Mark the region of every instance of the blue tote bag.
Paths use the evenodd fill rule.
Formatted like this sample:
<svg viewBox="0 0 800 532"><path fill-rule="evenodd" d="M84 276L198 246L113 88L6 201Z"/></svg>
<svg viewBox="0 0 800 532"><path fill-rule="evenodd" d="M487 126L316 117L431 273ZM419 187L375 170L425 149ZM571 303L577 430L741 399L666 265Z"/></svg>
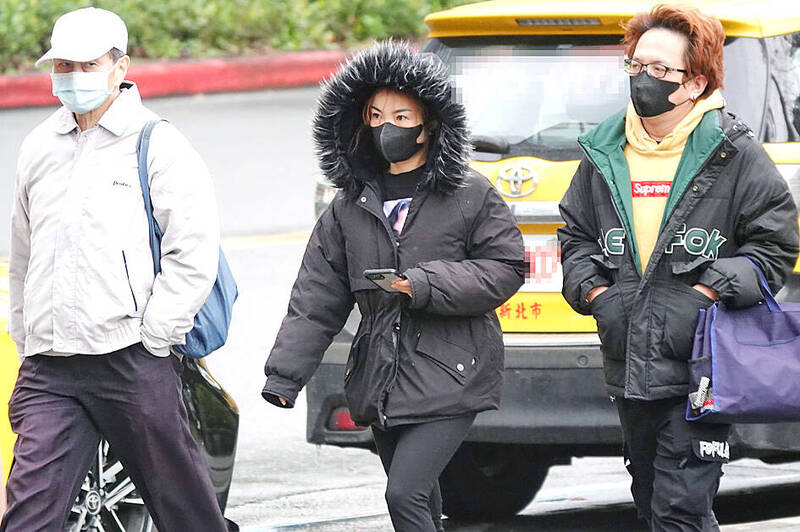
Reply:
<svg viewBox="0 0 800 532"><path fill-rule="evenodd" d="M719 423L759 423L800 421L800 303L777 303L760 269L753 263L759 275L764 302L742 309L730 309L719 301L709 308L701 311L694 339L692 356L689 362L691 394L687 405L686 420Z"/></svg>
<svg viewBox="0 0 800 532"><path fill-rule="evenodd" d="M174 350L191 358L201 358L221 347L227 339L231 318L233 305L238 296L238 289L231 270L223 253L220 248L217 277L210 295L195 317L193 327L186 335L185 344L172 346ZM160 246L162 233L154 219L147 170L147 156L152 130L160 120L151 120L145 125L140 134L137 146L137 152L140 182L149 226L150 245L153 256L154 270L156 276L160 271Z"/></svg>

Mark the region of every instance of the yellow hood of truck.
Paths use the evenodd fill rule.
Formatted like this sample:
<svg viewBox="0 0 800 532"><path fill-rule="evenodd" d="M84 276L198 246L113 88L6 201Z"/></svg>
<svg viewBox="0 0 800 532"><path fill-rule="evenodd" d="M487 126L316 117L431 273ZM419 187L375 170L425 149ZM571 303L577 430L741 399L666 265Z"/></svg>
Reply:
<svg viewBox="0 0 800 532"><path fill-rule="evenodd" d="M622 34L621 25L637 13L649 10L655 3L650 1L546 0L498 0L462 6L429 15L425 20L430 29L429 38L495 35ZM728 36L751 37L765 37L794 32L800 24L800 2L781 0L697 0L692 5L720 19Z"/></svg>
<svg viewBox="0 0 800 532"><path fill-rule="evenodd" d="M8 334L7 329L8 303L8 263L0 263L0 406L0 455L0 462L2 466L3 484L9 472L13 455L13 446L16 438L11 430L7 413L7 406L17 377L19 362L15 345Z"/></svg>

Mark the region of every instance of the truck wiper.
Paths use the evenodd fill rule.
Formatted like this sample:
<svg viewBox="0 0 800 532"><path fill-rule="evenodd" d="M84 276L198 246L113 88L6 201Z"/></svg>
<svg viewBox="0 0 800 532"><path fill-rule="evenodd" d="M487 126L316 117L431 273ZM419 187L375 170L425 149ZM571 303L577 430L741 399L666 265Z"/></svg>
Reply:
<svg viewBox="0 0 800 532"><path fill-rule="evenodd" d="M504 154L509 151L510 145L506 139L499 137L477 135L470 138L471 142L475 150L479 152L489 153Z"/></svg>

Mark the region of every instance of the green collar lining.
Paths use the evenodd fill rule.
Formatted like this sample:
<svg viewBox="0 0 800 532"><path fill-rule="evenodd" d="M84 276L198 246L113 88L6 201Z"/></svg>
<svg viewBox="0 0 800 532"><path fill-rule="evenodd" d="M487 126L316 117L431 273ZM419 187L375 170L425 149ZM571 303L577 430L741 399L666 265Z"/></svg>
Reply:
<svg viewBox="0 0 800 532"><path fill-rule="evenodd" d="M718 109L712 109L706 113L688 138L671 187L660 226L659 233L663 230L666 223L687 188L700 169L721 143L725 137L720 125L720 114Z"/></svg>
<svg viewBox="0 0 800 532"><path fill-rule="evenodd" d="M624 154L624 148L626 143L625 130L625 120L626 110L624 109L604 121L592 130L578 138L578 141L595 164L609 187L610 193L619 213L631 250L634 261L639 271L641 271L641 263L632 222L632 211L631 184L628 166Z"/></svg>

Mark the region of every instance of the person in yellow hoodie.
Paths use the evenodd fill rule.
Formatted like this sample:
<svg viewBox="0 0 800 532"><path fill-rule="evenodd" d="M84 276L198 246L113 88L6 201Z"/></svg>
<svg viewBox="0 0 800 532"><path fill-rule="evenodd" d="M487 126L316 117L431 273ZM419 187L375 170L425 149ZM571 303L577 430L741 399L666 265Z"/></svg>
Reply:
<svg viewBox="0 0 800 532"><path fill-rule="evenodd" d="M780 289L794 264L798 247L797 212L787 185L749 128L727 111L722 95L724 30L719 20L692 8L659 5L630 19L623 42L631 91L630 105L578 139L585 155L559 207L566 225L558 230L564 275L563 296L576 311L596 317L608 392L616 403L623 433L625 463L632 477L631 489L639 515L653 531L719 531L712 507L724 463L730 459L729 424L689 424L685 419L686 398L689 391L689 359L699 311L721 298L731 308L750 306L762 299L757 272L761 269L774 292Z"/></svg>
<svg viewBox="0 0 800 532"><path fill-rule="evenodd" d="M632 101L628 106L625 123L625 134L627 142L624 151L630 174L633 221L633 230L638 244L642 267L646 267L655 246L661 226L661 222L676 171L683 155L686 143L690 135L708 111L724 107L725 102L720 92L717 88L708 97L698 100L693 106L684 106L688 112L674 128L662 138L653 138L646 129L644 122L659 119L659 117L639 119ZM696 289L713 299L717 297L713 290L699 284ZM602 292L602 288L595 290L594 296ZM664 37L671 38L666 30Z"/></svg>

